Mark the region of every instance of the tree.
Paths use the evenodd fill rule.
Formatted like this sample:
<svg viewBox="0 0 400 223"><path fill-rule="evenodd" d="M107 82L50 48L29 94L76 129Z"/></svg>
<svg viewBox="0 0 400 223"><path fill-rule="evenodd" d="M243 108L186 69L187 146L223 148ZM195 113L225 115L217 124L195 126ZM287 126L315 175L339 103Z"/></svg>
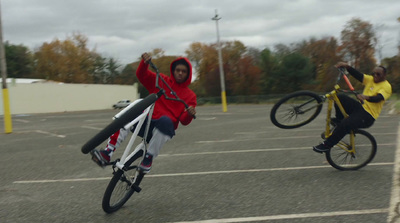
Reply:
<svg viewBox="0 0 400 223"><path fill-rule="evenodd" d="M36 77L68 83L104 83L109 79L103 75L109 75L111 70L113 73L115 68L114 60L109 60L107 63L107 59L103 58L93 50L89 50L87 46L88 39L83 35L75 32L72 36L63 41L56 39L49 43L44 43L41 47L36 50L34 57L36 66L35 69L35 73Z"/></svg>
<svg viewBox="0 0 400 223"><path fill-rule="evenodd" d="M136 62L128 64L121 70L120 75L118 75L115 79L115 84L126 85L131 85L137 82L138 82L136 75L136 69L139 63L140 62Z"/></svg>
<svg viewBox="0 0 400 223"><path fill-rule="evenodd" d="M219 96L221 92L220 85L219 74L218 59L217 46L214 44L206 44L198 42L193 42L185 52L188 58L192 63L195 71L197 75L197 81L193 84L192 88L196 93L199 97L212 96Z"/></svg>
<svg viewBox="0 0 400 223"><path fill-rule="evenodd" d="M398 55L396 56L400 57L400 36L399 34L398 44L397 48L398 46ZM400 24L400 17L398 17L397 20Z"/></svg>
<svg viewBox="0 0 400 223"><path fill-rule="evenodd" d="M107 73L110 80L109 82L107 81L104 83L109 83L113 84L114 83L114 79L121 73L118 70L121 65L114 59L112 58L108 58L108 60L106 66L108 73Z"/></svg>
<svg viewBox="0 0 400 223"><path fill-rule="evenodd" d="M319 39L311 38L307 41L304 41L298 44L297 45L297 52L298 52L307 57L310 58L312 64L314 68L313 72L314 76L313 75L314 83L309 87L316 91L324 92L331 89L335 82L337 77L337 70L333 67L338 61L342 61L343 55L337 52L338 46L338 41L333 37L326 37Z"/></svg>
<svg viewBox="0 0 400 223"><path fill-rule="evenodd" d="M260 90L259 84L261 71L256 65L256 61L241 41L232 41L230 42L223 42L221 43L223 62L223 67L225 75L225 79L226 93L228 96L242 94L242 95L259 94ZM188 50L186 50L187 57L193 62L198 78L194 85L194 89L198 96L219 96L221 92L220 85L219 64L216 44L209 44L209 45L197 42L191 44Z"/></svg>
<svg viewBox="0 0 400 223"><path fill-rule="evenodd" d="M240 58L237 64L237 70L236 74L234 78L234 82L232 85L232 95L255 95L259 94L261 90L260 87L260 82L261 72L260 68L254 65L254 59L249 55L245 55L241 58Z"/></svg>
<svg viewBox="0 0 400 223"><path fill-rule="evenodd" d="M385 58L382 63L387 69L387 78L388 80L391 84L393 89L391 90L394 92L399 92L400 90L400 56L396 56L389 58Z"/></svg>
<svg viewBox="0 0 400 223"><path fill-rule="evenodd" d="M92 79L91 83L100 84L105 82L106 80L105 76L107 75L106 68L106 58L105 58L100 55L95 54L93 55L94 59L92 69L90 72L90 75Z"/></svg>
<svg viewBox="0 0 400 223"><path fill-rule="evenodd" d="M10 42L5 42L4 46L5 46L6 61L8 77L13 78L25 78L30 77L32 76L33 68L33 56L32 54L26 46L20 45L15 45L8 43Z"/></svg>
<svg viewBox="0 0 400 223"><path fill-rule="evenodd" d="M309 84L313 79L313 66L310 59L298 53L293 53L283 57L278 69L273 78L275 79L275 85L271 87L274 92L279 93L297 91L303 89L304 85Z"/></svg>
<svg viewBox="0 0 400 223"><path fill-rule="evenodd" d="M371 24L362 20L358 18L354 18L346 24L344 29L341 33L341 38L342 44L339 49L342 51L355 68L361 70L371 70L374 68L376 61L374 57L376 41L377 41L375 32Z"/></svg>
<svg viewBox="0 0 400 223"><path fill-rule="evenodd" d="M273 87L275 83L274 76L276 76L277 69L279 64L277 59L273 53L272 52L272 51L267 48L266 48L262 51L261 52L260 57L260 61L259 66L262 72L261 77L260 84L262 91L263 95L271 92Z"/></svg>

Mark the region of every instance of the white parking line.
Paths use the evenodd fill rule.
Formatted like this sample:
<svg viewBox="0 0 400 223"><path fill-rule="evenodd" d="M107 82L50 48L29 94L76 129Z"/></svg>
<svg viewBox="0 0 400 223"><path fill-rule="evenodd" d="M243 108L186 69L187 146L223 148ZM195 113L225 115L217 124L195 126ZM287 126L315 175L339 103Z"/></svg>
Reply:
<svg viewBox="0 0 400 223"><path fill-rule="evenodd" d="M202 141L195 141L196 144L213 143L218 143L237 142L254 141L258 141L277 140L298 139L313 138L319 138L321 137L317 135L313 136L308 135L304 135L300 136L291 136L273 137L269 137L255 138L251 138L235 139L237 138L231 139L212 140ZM397 133L374 133L373 135L375 136L382 135L397 135Z"/></svg>
<svg viewBox="0 0 400 223"><path fill-rule="evenodd" d="M53 136L61 138L65 138L67 136L64 135L60 135L53 133L48 132L40 130L35 130L34 132L47 135Z"/></svg>
<svg viewBox="0 0 400 223"><path fill-rule="evenodd" d="M99 127L85 126L81 126L81 128L91 129L96 130L101 130L104 129Z"/></svg>
<svg viewBox="0 0 400 223"><path fill-rule="evenodd" d="M223 223L242 222L265 221L274 220L297 219L305 218L324 217L342 216L347 215L357 215L374 214L387 213L388 209L368 209L366 210L361 210L343 211L331 212L309 213L296 214L280 215L265 216L253 217L233 218L219 219L215 219L196 221L191 221L173 222L176 223Z"/></svg>
<svg viewBox="0 0 400 223"><path fill-rule="evenodd" d="M248 173L261 172L283 171L300 170L314 169L327 168L333 168L326 164L325 166L317 166L295 167L279 168L259 169L237 170L216 171L196 172L181 173L161 174L147 175L146 178L167 177L191 176L203 175L220 174ZM109 180L111 177L102 177L100 178L84 178L70 179L48 180L15 181L12 183L19 184L45 183L71 182L94 181L105 180ZM392 165L395 163L386 162L388 163L373 163L367 164L370 166L385 166Z"/></svg>
<svg viewBox="0 0 400 223"><path fill-rule="evenodd" d="M400 175L399 177L400 171L400 126L399 124L397 142L397 147L395 156L394 169L392 188L390 207L389 208L388 223L391 223L400 222Z"/></svg>
<svg viewBox="0 0 400 223"><path fill-rule="evenodd" d="M300 150L311 150L311 146L306 146L308 147L291 147L279 148L259 149L236 150L235 150L206 152L188 153L167 154L160 154L159 157L179 156L183 156L202 155L215 155L220 154L237 153L241 153L260 152L268 152L281 151ZM393 146L397 144L389 143L382 143L377 145L379 146L377 147L388 146Z"/></svg>
<svg viewBox="0 0 400 223"><path fill-rule="evenodd" d="M13 119L13 121L24 123L30 123L30 121L21 119Z"/></svg>

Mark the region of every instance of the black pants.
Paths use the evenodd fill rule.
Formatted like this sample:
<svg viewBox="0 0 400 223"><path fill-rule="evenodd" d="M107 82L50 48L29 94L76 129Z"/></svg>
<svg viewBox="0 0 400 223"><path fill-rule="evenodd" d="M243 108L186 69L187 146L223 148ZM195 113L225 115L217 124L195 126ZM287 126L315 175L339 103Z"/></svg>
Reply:
<svg viewBox="0 0 400 223"><path fill-rule="evenodd" d="M335 103L336 117L337 119L342 120L334 130L332 134L325 142L326 145L331 147L335 145L347 134L352 130L360 128L367 128L373 125L375 119L367 112L363 108L361 103L354 99L344 94L338 94L338 97L341 103L349 117L345 118L336 104Z"/></svg>
<svg viewBox="0 0 400 223"><path fill-rule="evenodd" d="M166 135L170 136L172 138L175 134L174 126L172 121L169 117L165 116L160 117L162 118L156 119L152 119L150 123L148 135L146 140L148 144L149 143L152 137L153 129L156 128L161 132ZM138 135L143 138L146 125L148 118L147 116L145 123L144 123L139 131ZM131 128L131 132L134 132L135 129L137 124Z"/></svg>

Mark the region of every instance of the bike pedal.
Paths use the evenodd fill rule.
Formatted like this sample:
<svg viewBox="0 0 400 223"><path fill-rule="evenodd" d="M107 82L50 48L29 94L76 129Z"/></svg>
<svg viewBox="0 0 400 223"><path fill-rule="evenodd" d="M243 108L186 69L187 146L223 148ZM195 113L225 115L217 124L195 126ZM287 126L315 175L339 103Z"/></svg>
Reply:
<svg viewBox="0 0 400 223"><path fill-rule="evenodd" d="M132 185L132 189L138 193L142 190L138 185L134 184Z"/></svg>
<svg viewBox="0 0 400 223"><path fill-rule="evenodd" d="M95 150L93 150L89 153L92 155L92 159L91 157L92 161L93 161L98 165L103 168L105 168L105 165L107 164L103 163L103 161L98 158L98 155Z"/></svg>

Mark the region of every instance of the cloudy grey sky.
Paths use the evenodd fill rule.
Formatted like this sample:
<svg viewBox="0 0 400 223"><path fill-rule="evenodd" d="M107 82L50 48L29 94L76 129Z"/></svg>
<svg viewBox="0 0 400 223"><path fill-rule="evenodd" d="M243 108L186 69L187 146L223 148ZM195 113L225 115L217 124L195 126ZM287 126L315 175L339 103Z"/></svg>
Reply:
<svg viewBox="0 0 400 223"><path fill-rule="evenodd" d="M353 18L357 17L374 25L380 26L380 38L383 45L383 57L395 56L397 52L396 47L400 37L400 23L396 21L400 14L400 0L394 0L245 0L101 0L0 0L3 29L3 39L13 44L22 44L33 50L39 47L45 42L50 42L56 38L63 40L74 32L79 32L88 37L90 47L105 56L115 58L122 64L133 62L144 52L157 48L163 48L167 55L184 55L184 52L192 42L216 43L216 24L211 19L215 14L215 8L222 19L219 22L221 41L239 40L247 46L262 49L266 47L272 48L277 43L290 44L312 37L321 38L327 36L333 36L339 39L346 22Z"/></svg>

